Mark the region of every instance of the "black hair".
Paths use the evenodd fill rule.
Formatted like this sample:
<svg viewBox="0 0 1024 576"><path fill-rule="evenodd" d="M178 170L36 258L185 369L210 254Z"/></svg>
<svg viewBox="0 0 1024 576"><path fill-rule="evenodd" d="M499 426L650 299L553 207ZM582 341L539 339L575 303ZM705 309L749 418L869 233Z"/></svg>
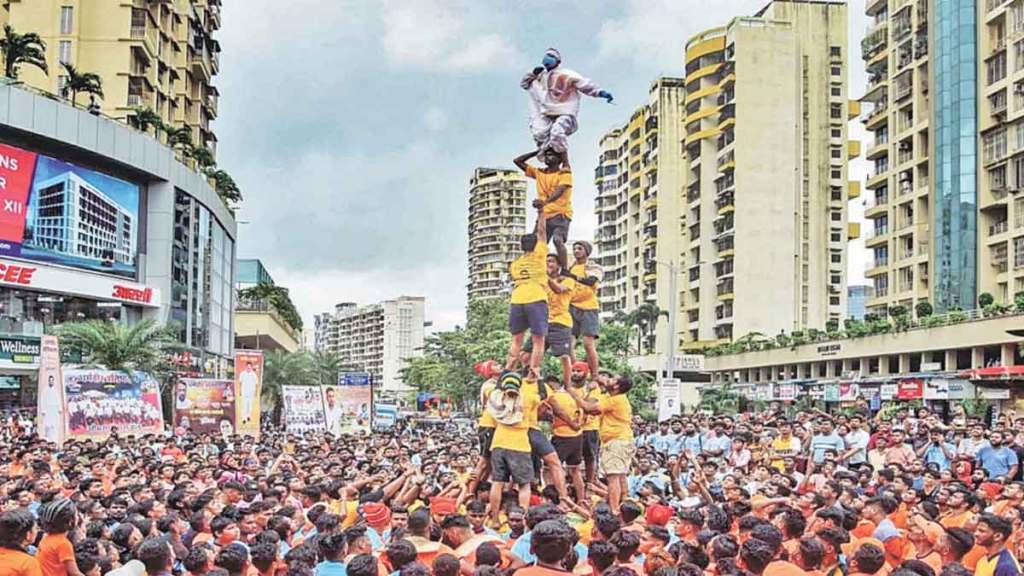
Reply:
<svg viewBox="0 0 1024 576"><path fill-rule="evenodd" d="M48 534L68 532L75 527L77 516L77 512L74 503L68 499L59 498L53 500L48 503L41 506L38 512L40 524L43 530Z"/></svg>
<svg viewBox="0 0 1024 576"><path fill-rule="evenodd" d="M432 564L432 571L434 576L458 576L460 569L460 560L451 554L441 554L436 556Z"/></svg>
<svg viewBox="0 0 1024 576"><path fill-rule="evenodd" d="M347 538L345 534L339 533L335 533L326 535L319 539L318 545L319 553L325 560L332 561L338 561L345 553L347 542Z"/></svg>
<svg viewBox="0 0 1024 576"><path fill-rule="evenodd" d="M730 534L720 534L711 541L711 556L716 562L725 558L735 558L738 554L739 548L739 544L735 537Z"/></svg>
<svg viewBox="0 0 1024 576"><path fill-rule="evenodd" d="M492 542L484 542L476 549L476 567L485 566L500 566L502 560L500 551L496 545Z"/></svg>
<svg viewBox="0 0 1024 576"><path fill-rule="evenodd" d="M850 542L850 535L844 528L826 528L817 531L816 536L823 542L834 548L837 554L841 554L841 545Z"/></svg>
<svg viewBox="0 0 1024 576"><path fill-rule="evenodd" d="M313 570L317 564L317 551L311 544L304 544L291 549L285 556L285 560L290 568L297 564L304 565Z"/></svg>
<svg viewBox="0 0 1024 576"><path fill-rule="evenodd" d="M347 564L346 571L349 576L377 576L378 572L378 562L372 555L366 554L360 554L351 559Z"/></svg>
<svg viewBox="0 0 1024 576"><path fill-rule="evenodd" d="M964 557L975 545L975 540L973 534L969 531L965 529L957 527L945 528L953 557L958 561Z"/></svg>
<svg viewBox="0 0 1024 576"><path fill-rule="evenodd" d="M698 529L702 528L704 524L704 519L702 515L698 510L692 509L683 509L677 515L678 519L685 523L691 524Z"/></svg>
<svg viewBox="0 0 1024 576"><path fill-rule="evenodd" d="M621 563L630 561L637 551L640 545L641 541L640 535L634 531L620 529L609 541L618 548L618 559Z"/></svg>
<svg viewBox="0 0 1024 576"><path fill-rule="evenodd" d="M998 515L990 513L984 513L979 516L978 524L986 524L994 533L1002 535L1004 542L1009 538L1013 531L1013 527L1011 522Z"/></svg>
<svg viewBox="0 0 1024 576"><path fill-rule="evenodd" d="M610 542L605 540L595 540L590 543L588 550L588 562L592 564L597 573L601 574L615 563L618 553L618 548Z"/></svg>
<svg viewBox="0 0 1024 576"><path fill-rule="evenodd" d="M22 544L34 527L36 523L34 516L29 511L16 508L0 514L0 548L18 550L22 550Z"/></svg>
<svg viewBox="0 0 1024 576"><path fill-rule="evenodd" d="M423 535L429 528L431 519L429 510L425 508L418 508L418 509L410 513L407 523L408 530L414 534Z"/></svg>
<svg viewBox="0 0 1024 576"><path fill-rule="evenodd" d="M523 252L533 252L538 242L538 237L536 233L529 233L521 236L520 241L520 245Z"/></svg>
<svg viewBox="0 0 1024 576"><path fill-rule="evenodd" d="M548 504L540 504L542 505L532 506L528 511L525 518L527 527L531 530L543 521L550 520L559 519L563 517L562 513L556 506Z"/></svg>
<svg viewBox="0 0 1024 576"><path fill-rule="evenodd" d="M194 574L204 572L209 569L209 559L207 549L199 547L193 547L183 561L184 568L189 572Z"/></svg>
<svg viewBox="0 0 1024 576"><path fill-rule="evenodd" d="M784 538L782 532L775 526L769 523L762 523L752 529L750 533L751 537L762 541L770 546L773 556L777 554L782 545Z"/></svg>
<svg viewBox="0 0 1024 576"><path fill-rule="evenodd" d="M668 544L671 540L671 536L667 529L661 526L653 525L649 525L644 530L652 537L662 542L663 546Z"/></svg>
<svg viewBox="0 0 1024 576"><path fill-rule="evenodd" d="M471 513L478 514L486 513L487 507L485 503L478 500L473 500L466 505L466 509L467 513Z"/></svg>
<svg viewBox="0 0 1024 576"><path fill-rule="evenodd" d="M873 544L863 544L858 548L851 561L857 563L857 571L869 574L874 574L880 570L886 563L884 550Z"/></svg>
<svg viewBox="0 0 1024 576"><path fill-rule="evenodd" d="M260 543L250 547L251 561L254 567L261 572L266 572L272 567L278 556L278 545L271 543Z"/></svg>
<svg viewBox="0 0 1024 576"><path fill-rule="evenodd" d="M609 539L620 529L622 524L618 517L608 514L597 514L594 518L594 526L604 539Z"/></svg>
<svg viewBox="0 0 1024 576"><path fill-rule="evenodd" d="M934 569L929 564L917 559L909 559L902 562L898 568L898 570L906 570L917 576L936 576Z"/></svg>
<svg viewBox="0 0 1024 576"><path fill-rule="evenodd" d="M619 508L623 523L629 524L637 518L640 517L643 511L639 505L631 501L626 501L621 504Z"/></svg>
<svg viewBox="0 0 1024 576"><path fill-rule="evenodd" d="M730 531L732 522L730 514L720 506L715 505L707 507L706 524L707 528L716 532L724 534Z"/></svg>
<svg viewBox="0 0 1024 576"><path fill-rule="evenodd" d="M163 538L152 537L144 539L138 546L135 555L135 559L139 560L145 566L147 573L154 574L167 569L170 565L172 560L172 552L167 542Z"/></svg>
<svg viewBox="0 0 1024 576"><path fill-rule="evenodd" d="M974 572L970 571L959 562L952 562L944 565L940 573L940 576L973 576Z"/></svg>
<svg viewBox="0 0 1024 576"><path fill-rule="evenodd" d="M756 538L750 538L741 545L739 553L739 557L743 562L747 570L754 574L758 575L762 574L767 566L776 555L769 544Z"/></svg>
<svg viewBox="0 0 1024 576"><path fill-rule="evenodd" d="M576 543L578 536L575 530L563 520L546 520L539 523L533 528L530 541L531 549L540 561L548 563L556 563L563 559Z"/></svg>
<svg viewBox="0 0 1024 576"><path fill-rule="evenodd" d="M246 548L242 545L238 543L233 543L221 549L215 559L215 565L224 568L233 576L243 573L246 565L249 561L249 554Z"/></svg>
<svg viewBox="0 0 1024 576"><path fill-rule="evenodd" d="M432 576L430 568L419 562L415 562L405 565L399 572L399 576Z"/></svg>
<svg viewBox="0 0 1024 576"><path fill-rule="evenodd" d="M820 568L823 561L825 552L823 544L818 538L812 537L804 537L799 540L799 553L802 559L804 566L801 567L806 570L816 570Z"/></svg>
<svg viewBox="0 0 1024 576"><path fill-rule="evenodd" d="M782 522L785 530L786 536L790 538L797 538L803 534L806 530L807 522L803 514L796 510L787 510L784 513Z"/></svg>

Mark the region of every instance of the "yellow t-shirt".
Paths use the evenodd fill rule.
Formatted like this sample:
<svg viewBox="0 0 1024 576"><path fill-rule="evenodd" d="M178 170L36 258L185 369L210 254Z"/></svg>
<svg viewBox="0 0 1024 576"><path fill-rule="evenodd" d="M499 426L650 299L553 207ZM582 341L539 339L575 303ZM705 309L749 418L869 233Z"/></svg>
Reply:
<svg viewBox="0 0 1024 576"><path fill-rule="evenodd" d="M575 307L581 310L599 310L599 302L597 297L598 285L588 286L576 281L572 296L571 304ZM581 279L587 277L585 265L581 264L575 264L570 269L570 273L577 278Z"/></svg>
<svg viewBox="0 0 1024 576"><path fill-rule="evenodd" d="M771 445L772 451L781 458L772 459L771 466L779 470L784 470L784 462L782 457L791 456L795 457L799 454L801 447L800 440L790 435L790 439L784 439L780 437L772 441Z"/></svg>
<svg viewBox="0 0 1024 576"><path fill-rule="evenodd" d="M571 220L573 214L571 201L573 186L571 171L565 170L550 173L539 170L531 166L527 166L526 176L535 179L537 183L537 196L541 201L545 201L554 194L556 189L563 185L568 187L556 201L544 206L543 211L545 218L557 215L563 215Z"/></svg>
<svg viewBox="0 0 1024 576"><path fill-rule="evenodd" d="M520 393L525 397L529 396L536 400L536 403L532 405L532 410L526 410L526 406L524 403L524 420L527 424L527 427L531 429L540 430L539 423L539 409L542 402L540 395L538 383L537 382L524 379ZM549 386L545 384L547 396L549 398L554 395L554 390Z"/></svg>
<svg viewBox="0 0 1024 576"><path fill-rule="evenodd" d="M556 403L560 407L571 417L578 422L580 418L581 411L575 401L569 393L564 391L559 391L552 395L552 402ZM552 424L552 432L553 436L571 438L580 436L583 430L575 430L560 418L554 417Z"/></svg>
<svg viewBox="0 0 1024 576"><path fill-rule="evenodd" d="M481 413L478 422L478 427L485 428L493 428L496 426L496 422L493 417L486 408L486 401L487 399L495 388L497 383L496 379L492 378L484 382L481 388L480 398L481 400Z"/></svg>
<svg viewBox="0 0 1024 576"><path fill-rule="evenodd" d="M500 448L512 451L530 453L531 449L528 434L530 423L529 414L533 413L533 421L535 422L540 399L536 394L525 394L521 393L521 398L524 414L523 418L518 424L508 425L496 422L495 434L491 446L492 450Z"/></svg>
<svg viewBox="0 0 1024 576"><path fill-rule="evenodd" d="M586 414L584 423L582 427L582 431L596 431L600 430L602 417L600 415ZM607 397L607 394L603 392L599 387L592 390L588 389L583 394L584 399L599 401Z"/></svg>
<svg viewBox="0 0 1024 576"><path fill-rule="evenodd" d="M542 301L547 301L547 245L538 241L537 245L532 252L523 255L514 260L510 265L510 274L514 284L510 300L511 304L527 304Z"/></svg>
<svg viewBox="0 0 1024 576"><path fill-rule="evenodd" d="M572 297L576 282L570 278L564 278L554 280L569 291L560 294L551 289L550 285L547 286L549 311L549 322L571 328L573 325L572 317L570 313L569 306Z"/></svg>
<svg viewBox="0 0 1024 576"><path fill-rule="evenodd" d="M603 444L613 440L634 440L631 424L632 420L632 408L625 394L617 394L613 396L607 396L599 400L598 406L601 416L600 439Z"/></svg>

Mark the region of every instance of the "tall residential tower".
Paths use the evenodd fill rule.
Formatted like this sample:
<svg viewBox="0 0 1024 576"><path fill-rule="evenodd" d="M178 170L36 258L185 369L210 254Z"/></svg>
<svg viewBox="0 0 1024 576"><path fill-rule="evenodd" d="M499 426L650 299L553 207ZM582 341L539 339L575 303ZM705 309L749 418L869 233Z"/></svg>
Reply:
<svg viewBox="0 0 1024 576"><path fill-rule="evenodd" d="M505 297L511 288L508 276L509 265L520 253L519 240L526 230L526 201L527 179L520 170L481 167L476 169L470 181L468 229L468 277L467 292L469 300Z"/></svg>

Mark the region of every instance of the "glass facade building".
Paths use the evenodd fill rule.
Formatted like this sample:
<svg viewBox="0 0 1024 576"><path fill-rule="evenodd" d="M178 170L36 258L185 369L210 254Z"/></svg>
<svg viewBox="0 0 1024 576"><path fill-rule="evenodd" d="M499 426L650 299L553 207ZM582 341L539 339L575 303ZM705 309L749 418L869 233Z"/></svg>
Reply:
<svg viewBox="0 0 1024 576"><path fill-rule="evenodd" d="M934 111L935 157L934 182L934 272L933 299L936 311L941 312L954 307L969 309L975 306L977 287L977 55L976 0L934 0L934 76L935 90Z"/></svg>
<svg viewBox="0 0 1024 576"><path fill-rule="evenodd" d="M192 348L227 357L233 352L233 319L231 302L234 296L232 283L235 246L231 238L208 209L183 191L178 190L175 195L174 217L175 227L172 253L170 318L178 327L180 340Z"/></svg>

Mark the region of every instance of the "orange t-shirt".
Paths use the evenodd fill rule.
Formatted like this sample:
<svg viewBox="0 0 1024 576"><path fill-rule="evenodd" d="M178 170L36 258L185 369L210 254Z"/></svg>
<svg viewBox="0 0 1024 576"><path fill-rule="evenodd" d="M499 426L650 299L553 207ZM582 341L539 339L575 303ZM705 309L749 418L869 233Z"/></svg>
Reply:
<svg viewBox="0 0 1024 576"><path fill-rule="evenodd" d="M520 569L515 572L516 576L565 576L572 573L567 571L548 568L535 565L529 567Z"/></svg>
<svg viewBox="0 0 1024 576"><path fill-rule="evenodd" d="M46 534L41 541L38 549L37 558L41 571L42 576L66 576L65 561L75 561L73 546L64 533L59 534Z"/></svg>
<svg viewBox="0 0 1024 576"><path fill-rule="evenodd" d="M42 574L38 561L23 551L4 548L0 548L0 574L7 576L41 576Z"/></svg>
<svg viewBox="0 0 1024 576"><path fill-rule="evenodd" d="M858 523L854 530L851 532L851 536L859 539L872 537L876 526L872 521L862 519Z"/></svg>
<svg viewBox="0 0 1024 576"><path fill-rule="evenodd" d="M987 555L987 549L976 544L961 560L961 563L964 567L973 572L976 568L979 561Z"/></svg>
<svg viewBox="0 0 1024 576"><path fill-rule="evenodd" d="M968 510L960 513L951 515L944 518L940 519L939 523L946 528L962 528L973 518L973 513Z"/></svg>
<svg viewBox="0 0 1024 576"><path fill-rule="evenodd" d="M806 572L798 566L790 562L784 561L773 561L767 565L763 573L763 576L805 576Z"/></svg>

